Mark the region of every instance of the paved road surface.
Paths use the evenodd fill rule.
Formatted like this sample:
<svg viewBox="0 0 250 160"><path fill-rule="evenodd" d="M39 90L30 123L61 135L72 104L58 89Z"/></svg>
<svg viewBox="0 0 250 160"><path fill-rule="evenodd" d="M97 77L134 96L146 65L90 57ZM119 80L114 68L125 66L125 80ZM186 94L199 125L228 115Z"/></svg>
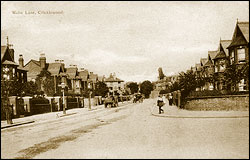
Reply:
<svg viewBox="0 0 250 160"><path fill-rule="evenodd" d="M249 118L212 118L208 119L182 118L169 118L152 116L150 110L154 100L147 100L143 103L137 104L132 104L115 109L110 109L89 113L88 117L80 114L70 116L66 118L47 123L42 123L38 125L28 125L30 126L8 129L2 131L2 140L1 144L2 150L1 158L249 158Z"/></svg>

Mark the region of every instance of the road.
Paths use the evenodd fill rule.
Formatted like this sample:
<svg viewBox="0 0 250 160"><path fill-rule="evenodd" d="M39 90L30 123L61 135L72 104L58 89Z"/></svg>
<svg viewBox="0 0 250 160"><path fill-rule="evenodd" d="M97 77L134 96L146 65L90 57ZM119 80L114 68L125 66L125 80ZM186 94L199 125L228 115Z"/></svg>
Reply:
<svg viewBox="0 0 250 160"><path fill-rule="evenodd" d="M45 159L50 158L73 158L135 158L224 158L228 159L233 158L249 158L249 118L198 118L174 118L158 117L151 115L150 108L154 102L151 98L142 103L130 104L115 108L97 111L90 111L87 115L77 114L51 121L37 124L32 124L21 127L15 127L1 131L1 158L41 158Z"/></svg>

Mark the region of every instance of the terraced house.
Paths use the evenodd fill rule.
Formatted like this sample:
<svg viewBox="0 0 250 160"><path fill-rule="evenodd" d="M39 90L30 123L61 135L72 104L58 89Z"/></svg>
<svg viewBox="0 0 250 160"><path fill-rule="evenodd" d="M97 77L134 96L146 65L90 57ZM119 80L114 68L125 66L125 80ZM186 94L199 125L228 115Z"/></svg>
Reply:
<svg viewBox="0 0 250 160"><path fill-rule="evenodd" d="M45 54L41 54L39 60L39 61L31 59L24 67L24 68L28 70L28 75L27 73L28 81L37 81L37 77L39 77L40 76L42 80L41 81L40 83L37 83L40 90L45 92L46 95L50 94L61 93L61 91L58 85L62 83L62 82L66 83L65 64L64 66L63 60L55 60L55 62L53 63L46 63L46 59ZM52 86L53 91L52 92L54 93L48 93L45 88L44 84L47 83L46 78L46 76L49 76L49 78L53 79L50 86ZM44 72L48 73L47 75L43 74Z"/></svg>
<svg viewBox="0 0 250 160"><path fill-rule="evenodd" d="M70 67L68 68L66 68L67 84L68 88L68 92L73 94L77 94L80 95L81 93L81 77L79 75L78 69L76 65L70 65Z"/></svg>
<svg viewBox="0 0 250 160"><path fill-rule="evenodd" d="M203 67L203 73L204 77L209 78L211 78L213 76L214 72L214 63L213 59L214 59L217 53L217 51L208 51L208 57L206 62ZM206 81L205 84L204 89L207 90L212 90L214 89L214 85L213 82L209 81Z"/></svg>
<svg viewBox="0 0 250 160"><path fill-rule="evenodd" d="M218 90L226 90L226 83L224 78L224 74L223 74L228 66L229 66L229 53L227 47L230 45L231 41L232 40L220 40L219 46L218 49L217 54L213 60L214 60L214 70L215 68L214 76L215 80L214 85L215 83L215 89Z"/></svg>
<svg viewBox="0 0 250 160"><path fill-rule="evenodd" d="M246 68L244 69L249 69L249 22L239 22L237 21L234 31L231 43L230 44L227 48L229 51L230 63L231 65L235 64L237 67L237 69ZM249 78L248 76L244 78L236 85L236 86L231 89L236 90L242 91L245 90L249 90Z"/></svg>
<svg viewBox="0 0 250 160"><path fill-rule="evenodd" d="M198 90L227 90L228 82L227 82L224 74L232 65L236 65L237 72L244 72L243 78L241 79L239 83L235 85L231 85L231 91L249 91L249 77L247 73L249 72L249 22L237 22L234 31L233 35L232 40L221 40L220 38L218 49L214 51L208 51L208 58L200 58L200 63L195 63L195 67L191 67L191 70L195 71L196 76L206 77L208 81L200 88L195 89ZM208 77L211 77L210 81Z"/></svg>

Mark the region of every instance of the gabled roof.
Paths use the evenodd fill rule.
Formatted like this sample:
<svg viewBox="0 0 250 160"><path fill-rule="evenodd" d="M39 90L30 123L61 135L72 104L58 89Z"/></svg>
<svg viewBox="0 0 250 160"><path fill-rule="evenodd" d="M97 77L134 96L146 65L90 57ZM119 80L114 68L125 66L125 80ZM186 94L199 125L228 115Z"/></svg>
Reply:
<svg viewBox="0 0 250 160"><path fill-rule="evenodd" d="M185 76L185 71L184 73L183 71L179 73L179 75L184 76Z"/></svg>
<svg viewBox="0 0 250 160"><path fill-rule="evenodd" d="M247 42L248 44L249 42L249 22L238 22L239 29L240 29L243 35Z"/></svg>
<svg viewBox="0 0 250 160"><path fill-rule="evenodd" d="M88 79L88 70L83 70L85 71L79 71L79 76L82 80L83 81L87 81Z"/></svg>
<svg viewBox="0 0 250 160"><path fill-rule="evenodd" d="M7 48L7 46L1 46L1 62L6 52Z"/></svg>
<svg viewBox="0 0 250 160"><path fill-rule="evenodd" d="M124 81L118 78L111 75L109 77L105 79L105 82L124 82Z"/></svg>
<svg viewBox="0 0 250 160"><path fill-rule="evenodd" d="M26 69L22 67L18 66L20 67L17 67L18 70L27 71L28 73L28 69Z"/></svg>
<svg viewBox="0 0 250 160"><path fill-rule="evenodd" d="M77 68L73 68L71 67L66 69L66 74L67 74L69 79L75 79L77 75Z"/></svg>
<svg viewBox="0 0 250 160"><path fill-rule="evenodd" d="M204 66L205 64L208 60L207 58L201 58L200 60L201 66Z"/></svg>
<svg viewBox="0 0 250 160"><path fill-rule="evenodd" d="M224 52L222 51L218 52L218 53L214 59L215 60L216 59L225 58L226 56Z"/></svg>
<svg viewBox="0 0 250 160"><path fill-rule="evenodd" d="M59 75L60 69L62 65L61 63L49 63L47 71L48 70L51 74L52 76L57 75Z"/></svg>
<svg viewBox="0 0 250 160"><path fill-rule="evenodd" d="M90 75L89 73L89 80L95 83L97 80L98 75L96 74L91 73Z"/></svg>
<svg viewBox="0 0 250 160"><path fill-rule="evenodd" d="M208 57L209 59L209 56L212 61L216 56L218 52L219 51L208 51Z"/></svg>
<svg viewBox="0 0 250 160"><path fill-rule="evenodd" d="M249 43L249 22L237 22L234 32L231 44L226 48L229 48L234 46L245 45L247 43Z"/></svg>
<svg viewBox="0 0 250 160"><path fill-rule="evenodd" d="M196 63L195 65L196 71L201 71L201 64L200 63Z"/></svg>
<svg viewBox="0 0 250 160"><path fill-rule="evenodd" d="M220 44L227 57L229 56L229 52L227 48L230 44L231 44L232 40L220 40Z"/></svg>
<svg viewBox="0 0 250 160"><path fill-rule="evenodd" d="M8 59L12 61L15 62L14 57L14 49L11 49L7 46L1 46L1 62L5 59L3 59L8 52L10 59Z"/></svg>
<svg viewBox="0 0 250 160"><path fill-rule="evenodd" d="M18 66L20 65L16 63L11 61L6 60L1 64L8 65L13 65Z"/></svg>
<svg viewBox="0 0 250 160"><path fill-rule="evenodd" d="M28 65L28 64L32 62L37 65L40 66L40 62L36 60L31 59L29 62L24 65L24 67Z"/></svg>
<svg viewBox="0 0 250 160"><path fill-rule="evenodd" d="M191 69L194 73L196 71L196 67L191 67Z"/></svg>
<svg viewBox="0 0 250 160"><path fill-rule="evenodd" d="M213 64L212 60L209 60L209 62L208 60L204 66L212 66Z"/></svg>

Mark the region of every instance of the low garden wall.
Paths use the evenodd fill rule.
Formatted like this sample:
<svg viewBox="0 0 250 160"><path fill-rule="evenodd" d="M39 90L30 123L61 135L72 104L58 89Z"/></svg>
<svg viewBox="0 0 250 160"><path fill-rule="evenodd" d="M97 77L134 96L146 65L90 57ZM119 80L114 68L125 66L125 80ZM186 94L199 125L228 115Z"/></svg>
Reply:
<svg viewBox="0 0 250 160"><path fill-rule="evenodd" d="M201 97L191 98L187 98L187 101L184 106L184 109L191 110L214 110L212 111L221 110L231 110L244 111L248 111L249 109L249 94L245 94L247 95L229 95L213 96Z"/></svg>

